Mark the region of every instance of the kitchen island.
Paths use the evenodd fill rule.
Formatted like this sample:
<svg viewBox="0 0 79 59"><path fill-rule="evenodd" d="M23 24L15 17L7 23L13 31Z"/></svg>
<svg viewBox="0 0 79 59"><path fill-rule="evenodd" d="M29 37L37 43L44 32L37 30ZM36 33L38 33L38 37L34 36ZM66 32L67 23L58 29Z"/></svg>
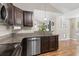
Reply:
<svg viewBox="0 0 79 59"><path fill-rule="evenodd" d="M27 53L30 53L30 52L27 52L32 49L38 49L33 51L38 51L31 55L38 55L38 54L46 53L46 52L55 51L58 49L58 35L57 34L52 34L51 32L35 32L35 33L13 33L13 38L15 39L13 40L14 42L23 42L23 45L22 46L23 46L23 51L22 54L23 56L26 56L27 55ZM37 40L34 42L33 39L35 39L35 38L37 39L40 38L40 41L37 43ZM36 48L31 48L31 46L35 47L35 45L36 45ZM30 39L30 41L27 40ZM32 43L29 43L29 42L32 42ZM30 48L28 46L30 46ZM38 52L39 50L40 52ZM31 53L33 53L32 51ZM30 54L28 54L29 56ZM36 44L35 43L36 42ZM41 42L39 43L39 42ZM34 43L33 42L34 42ZM33 44L32 43L33 43ZM31 44L32 44L32 45ZM34 46L33 45L34 45ZM38 46L37 45L38 45ZM26 53L25 53L26 52Z"/></svg>
<svg viewBox="0 0 79 59"><path fill-rule="evenodd" d="M52 51L56 51L58 48L58 34L53 34L50 32L39 32L29 33L22 32L18 32L14 33L8 34L0 37L3 39L0 39L1 44L0 42L0 44L3 45L5 46L7 44L18 43L16 44L21 43L22 47L23 47L22 52L22 56L25 56L30 55L28 56L33 55L38 55L44 53L46 53ZM34 51L32 52L27 52L29 51ZM30 40L29 41L29 39L30 39ZM34 39L34 40L33 41L33 39ZM13 46L13 48L14 48L14 47ZM28 55L28 53L29 53L29 54ZM5 45L4 45L4 44L5 44Z"/></svg>

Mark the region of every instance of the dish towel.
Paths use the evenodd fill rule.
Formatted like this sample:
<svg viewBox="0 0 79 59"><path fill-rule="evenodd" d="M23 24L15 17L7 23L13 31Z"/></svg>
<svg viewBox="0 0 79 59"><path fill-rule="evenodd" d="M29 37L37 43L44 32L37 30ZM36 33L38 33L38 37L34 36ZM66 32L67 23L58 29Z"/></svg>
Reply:
<svg viewBox="0 0 79 59"><path fill-rule="evenodd" d="M15 49L12 54L12 56L21 56L22 50L22 46L20 44L16 44L18 45L15 45Z"/></svg>

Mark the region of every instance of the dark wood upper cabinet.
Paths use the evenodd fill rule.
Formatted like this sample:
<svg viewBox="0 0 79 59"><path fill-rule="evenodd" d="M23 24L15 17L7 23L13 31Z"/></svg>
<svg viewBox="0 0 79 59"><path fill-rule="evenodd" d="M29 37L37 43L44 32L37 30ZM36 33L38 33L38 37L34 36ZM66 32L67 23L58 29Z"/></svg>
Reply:
<svg viewBox="0 0 79 59"><path fill-rule="evenodd" d="M20 9L14 6L14 21L15 23L13 24L18 25L22 25L23 17L23 11Z"/></svg>
<svg viewBox="0 0 79 59"><path fill-rule="evenodd" d="M33 25L32 17L33 13L33 12L28 11L24 11L23 14L23 26L28 27L32 27Z"/></svg>
<svg viewBox="0 0 79 59"><path fill-rule="evenodd" d="M17 7L16 7L12 4L11 3L7 3L7 10L8 14L7 23L10 25L22 25L23 17L23 11Z"/></svg>
<svg viewBox="0 0 79 59"><path fill-rule="evenodd" d="M9 25L13 25L14 23L14 8L13 4L9 3L7 3L7 11L8 15L7 18L7 22Z"/></svg>
<svg viewBox="0 0 79 59"><path fill-rule="evenodd" d="M8 14L7 23L10 25L21 25L25 27L32 27L33 26L32 15L33 17L33 12L29 11L24 11L10 3L7 3L7 10Z"/></svg>

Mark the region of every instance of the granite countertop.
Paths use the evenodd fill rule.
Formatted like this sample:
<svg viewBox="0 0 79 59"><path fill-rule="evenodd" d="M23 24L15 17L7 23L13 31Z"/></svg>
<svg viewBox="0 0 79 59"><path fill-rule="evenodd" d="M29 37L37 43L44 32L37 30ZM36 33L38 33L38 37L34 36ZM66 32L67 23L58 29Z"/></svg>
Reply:
<svg viewBox="0 0 79 59"><path fill-rule="evenodd" d="M52 34L52 32L35 32L33 33L14 33L14 36L27 37L35 37L46 36L50 36L59 35L57 34Z"/></svg>
<svg viewBox="0 0 79 59"><path fill-rule="evenodd" d="M0 44L10 43L21 42L23 38L28 38L35 37L48 36L54 36L59 35L51 32L33 32L29 33L23 32L15 32L17 33L13 33L2 35L0 37Z"/></svg>
<svg viewBox="0 0 79 59"><path fill-rule="evenodd" d="M0 44L12 43L12 38L11 33L5 33L7 34L0 35Z"/></svg>

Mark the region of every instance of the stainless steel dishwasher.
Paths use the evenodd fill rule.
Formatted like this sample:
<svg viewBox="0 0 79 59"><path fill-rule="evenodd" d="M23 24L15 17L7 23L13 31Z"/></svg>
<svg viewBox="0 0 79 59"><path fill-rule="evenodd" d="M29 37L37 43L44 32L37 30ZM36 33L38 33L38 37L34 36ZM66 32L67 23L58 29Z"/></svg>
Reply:
<svg viewBox="0 0 79 59"><path fill-rule="evenodd" d="M40 54L40 38L28 38L27 41L27 56L30 56Z"/></svg>

